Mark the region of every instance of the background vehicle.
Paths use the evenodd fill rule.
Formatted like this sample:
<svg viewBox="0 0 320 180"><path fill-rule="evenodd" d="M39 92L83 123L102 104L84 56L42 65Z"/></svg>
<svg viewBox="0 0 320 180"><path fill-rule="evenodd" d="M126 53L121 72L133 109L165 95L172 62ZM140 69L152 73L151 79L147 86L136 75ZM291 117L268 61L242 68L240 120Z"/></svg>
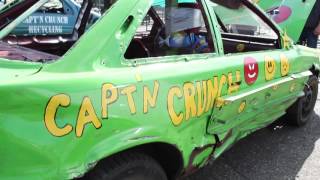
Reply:
<svg viewBox="0 0 320 180"><path fill-rule="evenodd" d="M33 47L37 46L39 50L60 55L69 48L77 39L77 37L73 37L74 30L76 25L79 14L80 13L81 5L77 3L73 0L50 0L39 8L31 15L29 16L16 27L10 33L3 41L9 42L11 44L21 45L22 44L26 47ZM24 6L29 6L27 5L33 1L25 1L22 0L18 1L14 1L8 4L8 6L12 6L10 4L20 3L20 5L16 6L8 11L4 16L12 18L19 16ZM85 29L88 29L101 15L95 12L91 11L86 25ZM18 14L15 12L19 12Z"/></svg>
<svg viewBox="0 0 320 180"><path fill-rule="evenodd" d="M12 34L19 36L23 35L25 36L40 35L55 35L72 34L73 29L75 25L77 17L78 17L81 5L77 3L73 0L50 0L34 13L26 19L12 31L11 35ZM94 12L91 12L90 19L88 22L89 26L93 24L100 16L100 15Z"/></svg>
<svg viewBox="0 0 320 180"><path fill-rule="evenodd" d="M185 176L206 165L211 158L217 158L237 141L258 129L263 128L286 113L293 124L300 125L307 123L317 98L319 67L319 54L316 50L294 45L281 30L250 2L243 0L230 9L220 4L205 0L200 0L189 3L180 3L174 0L168 1L163 5L154 5L148 0L124 0L110 1L112 5L98 21L85 32L93 4L91 0L84 0L71 36L63 36L61 41L51 44L57 51L48 52L43 50L43 45L51 41L41 41L41 45L15 44L7 38L10 33L21 22L48 1L44 0L29 0L18 2L0 13L0 69L0 92L3 96L0 102L0 124L1 158L0 179L70 179L74 178L103 179L174 179ZM185 41L187 36L194 40L179 46L164 45L159 42L169 37ZM203 22L193 26L188 23L183 23L188 26L174 31L176 23L182 22L192 15ZM243 31L246 26L257 26L251 31ZM164 9L169 11L163 15ZM70 41L62 41L68 37ZM52 36L43 36L48 39Z"/></svg>

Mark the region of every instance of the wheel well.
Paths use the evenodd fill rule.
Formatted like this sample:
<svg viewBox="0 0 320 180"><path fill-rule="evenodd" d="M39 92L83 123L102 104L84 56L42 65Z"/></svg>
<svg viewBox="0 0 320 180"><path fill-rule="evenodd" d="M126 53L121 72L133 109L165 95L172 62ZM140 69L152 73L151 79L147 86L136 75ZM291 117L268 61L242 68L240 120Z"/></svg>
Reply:
<svg viewBox="0 0 320 180"><path fill-rule="evenodd" d="M124 153L137 152L145 154L153 158L154 159L159 163L166 173L169 180L177 179L175 178L181 173L183 166L183 160L181 152L174 145L163 143L151 143L149 144L145 144L134 147L117 153L103 159L99 161L96 166L97 168L99 164L103 164L105 162L109 159L113 157Z"/></svg>
<svg viewBox="0 0 320 180"><path fill-rule="evenodd" d="M183 166L183 160L181 152L174 146L169 144L161 143L154 143L150 144L147 144L140 147L138 147L142 152L146 153L152 157L160 164L167 174L169 180L170 179L176 179L177 176L181 173Z"/></svg>

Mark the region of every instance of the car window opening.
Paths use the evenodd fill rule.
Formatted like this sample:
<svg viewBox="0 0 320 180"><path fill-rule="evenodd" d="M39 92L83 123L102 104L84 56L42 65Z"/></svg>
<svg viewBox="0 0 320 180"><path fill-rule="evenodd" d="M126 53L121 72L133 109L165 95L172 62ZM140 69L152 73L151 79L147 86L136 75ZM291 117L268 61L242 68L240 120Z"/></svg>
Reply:
<svg viewBox="0 0 320 180"><path fill-rule="evenodd" d="M182 2L174 0L168 0L161 3L154 3L150 10L148 12L142 23L138 29L127 50L124 56L127 59L132 59L154 57L188 54L195 54L210 53L214 52L214 46L212 42L212 37L208 27L209 27L203 8L200 3L195 0L194 1Z"/></svg>
<svg viewBox="0 0 320 180"><path fill-rule="evenodd" d="M1 40L0 45L2 47L0 51L0 58L4 58L13 60L34 61L51 61L57 59L68 51L72 47L91 25L92 25L101 17L101 13L103 13L111 7L116 1L116 0L103 1L104 4L98 3L92 0L84 0L80 3L77 3L73 0L50 0L24 20L21 24L17 25L13 31ZM1 30L33 5L30 1L20 1L10 9L1 17L8 22L0 21ZM80 23L80 27L76 25Z"/></svg>
<svg viewBox="0 0 320 180"><path fill-rule="evenodd" d="M276 32L270 27L258 16L244 4L233 5L229 3L225 3L221 5L220 0L214 0L218 3L209 3L215 12L218 22L220 26L220 30L222 37L224 49L224 54L233 53L259 51L280 48L279 42L279 38Z"/></svg>

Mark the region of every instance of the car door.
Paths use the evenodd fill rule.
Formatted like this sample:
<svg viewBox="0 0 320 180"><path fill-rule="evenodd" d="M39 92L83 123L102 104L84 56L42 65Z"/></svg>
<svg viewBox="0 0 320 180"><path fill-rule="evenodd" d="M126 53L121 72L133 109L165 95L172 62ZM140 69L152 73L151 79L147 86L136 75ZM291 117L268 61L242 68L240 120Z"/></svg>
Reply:
<svg viewBox="0 0 320 180"><path fill-rule="evenodd" d="M142 17L141 21L136 21L139 17L135 16L136 12L132 11L133 17L128 16L121 32L128 33L135 31L133 36L123 36L119 43L128 48L123 53L121 66L133 68L123 68L130 80L125 82L116 82L122 86L133 84L135 86L132 98L136 100L131 109L121 111L125 114L134 114L131 118L150 123L159 120L163 123L158 129L167 129L168 140L180 147L184 143L189 143L182 146L203 146L203 139L206 132L206 126L219 91L226 92L224 81L231 83L236 79L225 79L224 74L228 74L235 77L239 72L223 69L219 56L219 51L213 30L213 25L208 14L206 6L202 4L203 1L182 2L178 3L172 0L164 4L154 4L151 9L147 9L147 16ZM137 6L136 10L142 9L145 10L145 4L141 2ZM193 144L190 143L190 135L194 137ZM214 136L209 136L211 140L210 143L214 142ZM202 17L199 17L199 12L201 12ZM126 41L131 42L126 46Z"/></svg>
<svg viewBox="0 0 320 180"><path fill-rule="evenodd" d="M287 31L288 35L296 42L298 41L303 29L305 24L314 5L316 1L317 0L260 0L257 4L266 11L269 16L270 17L277 23L278 23L281 28Z"/></svg>
<svg viewBox="0 0 320 180"><path fill-rule="evenodd" d="M158 97L163 97L156 103L162 106L157 106L159 113L153 119L168 119L171 129L179 128L178 129L190 131L195 124L202 130L201 133L205 133L205 127L216 97L217 84L214 79L214 75L219 73L214 63L215 57L218 57L215 41L213 42L212 25L208 18L206 10L201 1L178 1L173 0L169 1L154 1L152 7L142 21L124 54L123 62L121 63L136 67L134 77L141 82L147 83L146 87L156 87L160 90ZM152 115L152 108L144 114ZM209 95L208 91L214 93Z"/></svg>
<svg viewBox="0 0 320 180"><path fill-rule="evenodd" d="M238 8L232 9L227 8L219 4L207 1L208 8L210 9L211 17L215 18L220 27L217 29L216 34L221 35L220 40L224 50L224 56L220 58L219 63L220 67L226 72L237 72L237 74L222 74L221 76L224 80L226 90L220 92L210 120L208 124L208 134L216 134L221 142L225 142L228 138L233 137L232 141L242 137L255 130L265 126L285 113L286 108L294 101L301 91L305 79L310 75L309 72L304 73L298 75L294 73L293 64L296 60L297 54L292 48L285 48L282 43L283 36L272 23L268 22L254 6L246 1L242 1L242 5ZM227 143L226 147L230 144Z"/></svg>

